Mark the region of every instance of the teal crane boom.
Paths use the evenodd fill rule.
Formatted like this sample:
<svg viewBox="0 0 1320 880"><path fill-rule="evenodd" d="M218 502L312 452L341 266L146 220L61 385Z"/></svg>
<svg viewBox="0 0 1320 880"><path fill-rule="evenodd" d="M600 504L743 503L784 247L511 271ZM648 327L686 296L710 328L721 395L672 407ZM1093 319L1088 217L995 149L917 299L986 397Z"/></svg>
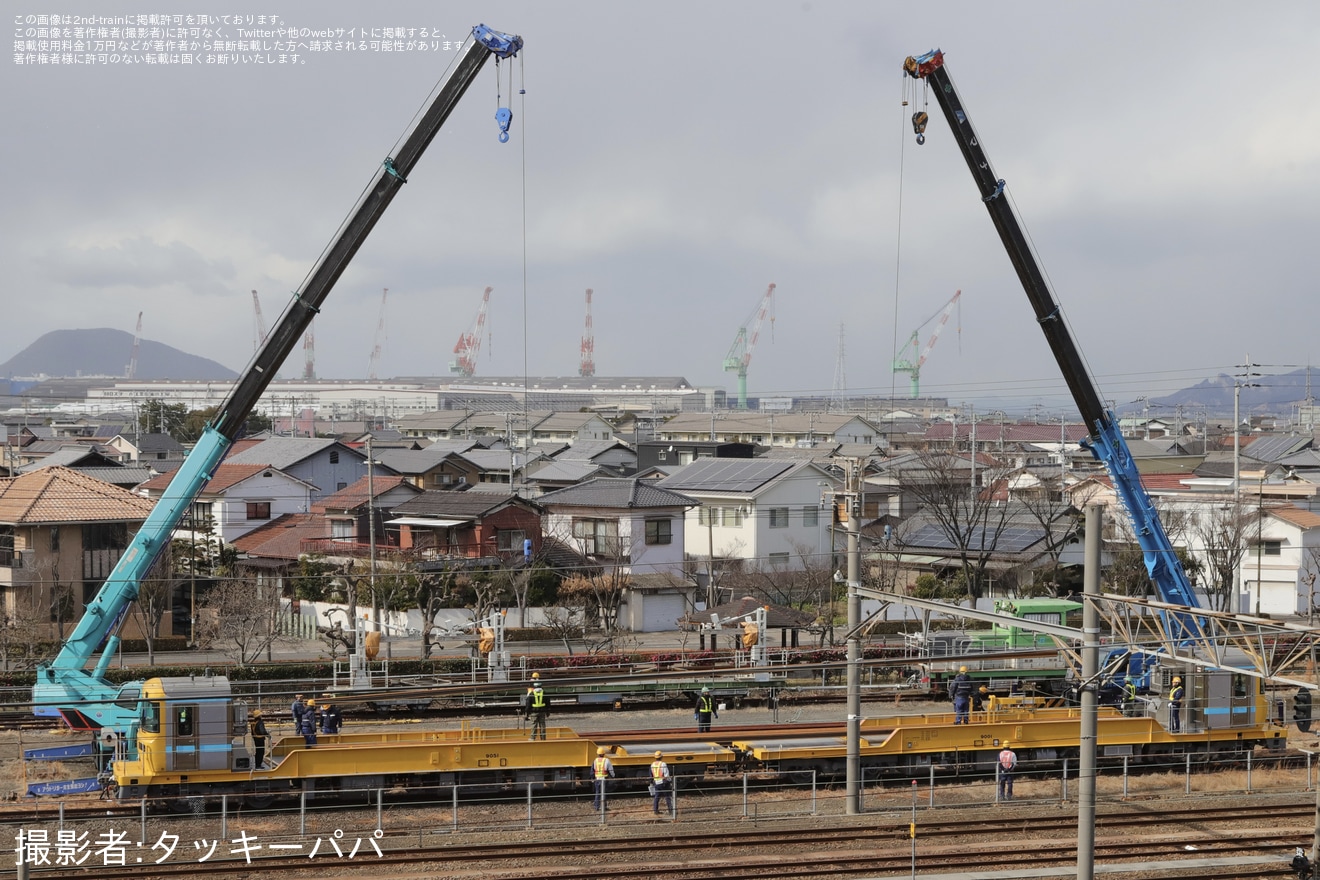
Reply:
<svg viewBox="0 0 1320 880"><path fill-rule="evenodd" d="M114 687L104 675L120 641L117 631L146 576L207 481L235 441L259 399L320 308L325 299L486 61L493 55L500 59L514 57L523 47L523 38L478 25L452 64L449 73L394 155L384 160L374 180L293 297L275 328L270 332L171 481L166 494L159 499L53 660L38 667L33 694L33 714L60 717L78 730L128 726L136 718L140 681ZM507 141L511 111L501 107L496 114L501 141ZM99 649L102 653L92 669L86 666Z"/></svg>

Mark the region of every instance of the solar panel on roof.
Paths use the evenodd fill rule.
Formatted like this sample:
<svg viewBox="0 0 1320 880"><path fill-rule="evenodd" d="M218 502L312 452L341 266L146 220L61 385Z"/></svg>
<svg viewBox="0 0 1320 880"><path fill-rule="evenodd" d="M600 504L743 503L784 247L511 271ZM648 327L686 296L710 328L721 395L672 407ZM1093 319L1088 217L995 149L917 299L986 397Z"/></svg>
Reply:
<svg viewBox="0 0 1320 880"><path fill-rule="evenodd" d="M693 462L673 477L666 479L668 488L713 491L752 492L767 482L795 466L796 462L778 460L713 459Z"/></svg>

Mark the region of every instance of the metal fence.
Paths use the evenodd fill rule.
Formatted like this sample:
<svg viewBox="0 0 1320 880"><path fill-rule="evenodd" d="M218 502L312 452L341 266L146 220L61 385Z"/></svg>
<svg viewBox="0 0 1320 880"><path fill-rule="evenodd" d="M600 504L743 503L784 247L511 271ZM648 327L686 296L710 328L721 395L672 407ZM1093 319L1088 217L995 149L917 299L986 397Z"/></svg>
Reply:
<svg viewBox="0 0 1320 880"><path fill-rule="evenodd" d="M768 822L847 813L843 781L808 773L747 773L700 779L680 778L671 803L656 802L639 780L609 780L603 805L593 809L591 786L578 783L513 782L506 785L441 786L428 789L382 788L288 791L277 803L260 807L243 796L177 797L164 801L134 801L134 813L72 819L65 812L97 803L86 799L31 802L31 808L8 820L15 845L38 877L42 867L83 858L89 865L195 861L208 844L215 844L212 861L250 859L279 854L314 854L341 859L372 859L382 852L440 845L458 835L519 834L535 829L568 836L600 825L676 823L688 828L737 822ZM1156 763L1123 759L1097 769L1097 801L1117 803L1136 796L1178 799L1310 792L1320 763L1313 759L1240 753L1206 761L1193 755L1173 756ZM864 813L906 817L910 811L993 805L1002 801L1003 780L997 771L965 772L952 779L931 770L923 778L881 779L872 771L865 772L860 797ZM1013 777L1014 803L1066 804L1077 800L1077 768L1068 761L1034 765L1024 760Z"/></svg>

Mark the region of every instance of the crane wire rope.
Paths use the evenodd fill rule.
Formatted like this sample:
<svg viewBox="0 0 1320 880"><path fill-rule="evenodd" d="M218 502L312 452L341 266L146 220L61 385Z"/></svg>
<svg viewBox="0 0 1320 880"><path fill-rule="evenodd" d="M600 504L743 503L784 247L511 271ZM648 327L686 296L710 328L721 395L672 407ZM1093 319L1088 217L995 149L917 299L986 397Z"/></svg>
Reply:
<svg viewBox="0 0 1320 880"><path fill-rule="evenodd" d="M464 52L455 53L449 64L433 84L432 88L418 106L411 118L390 148L389 153L390 160L396 154L400 146L414 129L419 118L431 104L434 96L438 90L448 79L451 71ZM333 246L340 238L349 221L357 212L369 192L375 184L380 172L376 172L363 187L352 207L342 217L335 234L325 246L311 266L299 286L299 290L306 284ZM471 34L469 40L476 39ZM291 302L287 308L293 307Z"/></svg>
<svg viewBox="0 0 1320 880"><path fill-rule="evenodd" d="M895 255L891 351L891 362L897 362L898 342L898 316L900 296L902 252L902 229L906 144L907 138L904 121L900 118L899 131L899 167L896 212ZM889 404L890 416L886 421L887 425L886 434L891 433L894 422L893 413L896 390L896 373L890 370ZM909 95L915 100L915 89L910 77L902 74L901 107L907 107Z"/></svg>
<svg viewBox="0 0 1320 880"><path fill-rule="evenodd" d="M527 190L526 135L527 119L525 111L525 58L521 52L518 57L519 65L519 108L522 124L519 128L519 139L521 155L521 252L523 376L522 412L524 427L528 426L528 403L527 399L529 378L528 341L527 228ZM512 71L510 71L510 90L512 93ZM516 492L512 484L509 491Z"/></svg>

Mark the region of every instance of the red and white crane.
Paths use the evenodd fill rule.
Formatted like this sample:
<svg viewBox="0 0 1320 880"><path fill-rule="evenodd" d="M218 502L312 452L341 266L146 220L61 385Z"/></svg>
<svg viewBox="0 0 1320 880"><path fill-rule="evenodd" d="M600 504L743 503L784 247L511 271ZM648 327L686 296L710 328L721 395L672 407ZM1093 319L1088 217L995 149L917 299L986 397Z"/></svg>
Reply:
<svg viewBox="0 0 1320 880"><path fill-rule="evenodd" d="M469 378L474 375L478 356L481 348L482 335L485 328L489 299L493 288L485 287L480 306L471 328L460 336L453 350L456 357L450 363L450 372Z"/></svg>
<svg viewBox="0 0 1320 880"><path fill-rule="evenodd" d="M910 375L910 398L919 398L919 382L920 370L930 353L961 296L961 290L957 290L950 300L943 306L942 310L926 320L913 331L903 350L912 354L896 358L893 364L893 373L906 372ZM938 322L924 348L918 354L919 335L921 330L937 317Z"/></svg>
<svg viewBox="0 0 1320 880"><path fill-rule="evenodd" d="M586 307L584 333L581 340L579 376L590 377L595 376L594 349L594 337L591 308L593 293L592 289L586 289L585 296Z"/></svg>
<svg viewBox="0 0 1320 880"><path fill-rule="evenodd" d="M384 287L381 300L379 319L371 352L367 377L369 381L378 381L378 370L383 344L386 334L386 302L389 289Z"/></svg>
<svg viewBox="0 0 1320 880"><path fill-rule="evenodd" d="M772 331L775 318L773 313L775 284L770 283L757 308L740 327L733 343L723 363L724 371L737 371L738 380L737 409L747 409L747 370L765 318L769 315ZM749 324L752 328L749 335L748 328Z"/></svg>

